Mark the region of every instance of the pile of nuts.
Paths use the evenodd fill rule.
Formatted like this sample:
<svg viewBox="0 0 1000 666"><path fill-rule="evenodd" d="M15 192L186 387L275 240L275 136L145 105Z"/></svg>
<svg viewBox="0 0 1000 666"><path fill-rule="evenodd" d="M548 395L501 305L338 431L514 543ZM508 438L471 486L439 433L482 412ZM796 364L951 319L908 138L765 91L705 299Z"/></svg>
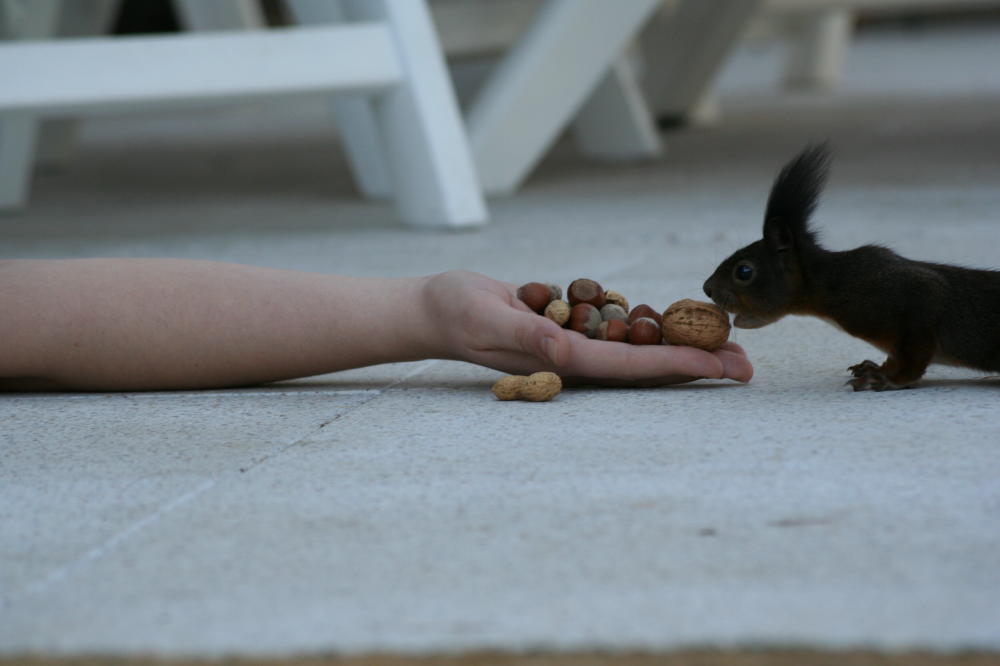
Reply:
<svg viewBox="0 0 1000 666"><path fill-rule="evenodd" d="M564 301L559 285L536 282L525 283L517 291L517 297L537 314L546 316L560 326L574 330L594 339L638 345L652 345L667 344L693 346L709 351L717 350L728 338L730 327L728 315L714 304L686 299L675 302L661 314L645 303L630 309L628 300L618 292L605 290L594 280L582 278L574 281L568 287ZM502 378L493 385L493 392L499 400L549 401L559 393L562 385L559 376L550 372L539 372L528 376L513 375Z"/></svg>
<svg viewBox="0 0 1000 666"><path fill-rule="evenodd" d="M594 280L582 278L573 281L566 291L566 300L562 300L562 290L558 285L535 282L524 284L517 291L517 297L532 310L549 318L559 325L579 332L590 338L641 345L656 345L664 343L697 347L709 351L717 350L728 338L730 327L728 315L714 304L686 299L674 303L661 314L645 303L630 309L628 300L616 291L605 290Z"/></svg>

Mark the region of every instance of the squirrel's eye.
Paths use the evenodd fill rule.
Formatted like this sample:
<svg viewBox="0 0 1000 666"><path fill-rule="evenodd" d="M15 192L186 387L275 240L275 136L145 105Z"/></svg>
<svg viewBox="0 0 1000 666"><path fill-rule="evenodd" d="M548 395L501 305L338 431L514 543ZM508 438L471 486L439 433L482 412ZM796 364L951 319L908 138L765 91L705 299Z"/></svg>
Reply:
<svg viewBox="0 0 1000 666"><path fill-rule="evenodd" d="M749 284L753 279L755 275L755 268L752 262L744 260L740 262L735 266L733 274L735 281L742 284Z"/></svg>

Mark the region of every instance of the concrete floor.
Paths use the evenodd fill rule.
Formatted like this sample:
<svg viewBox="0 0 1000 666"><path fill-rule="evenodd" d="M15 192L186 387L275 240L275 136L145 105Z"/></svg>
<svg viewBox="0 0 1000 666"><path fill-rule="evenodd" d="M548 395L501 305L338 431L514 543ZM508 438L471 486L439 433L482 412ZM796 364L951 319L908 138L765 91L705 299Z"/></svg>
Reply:
<svg viewBox="0 0 1000 666"><path fill-rule="evenodd" d="M0 398L0 653L185 655L558 650L675 650L692 646L1000 652L1000 379L935 366L917 391L855 394L844 387L846 366L879 353L819 321L794 317L761 330L735 332L757 367L750 385L710 381L650 390L572 389L547 404L497 403L488 389L499 373L443 360L383 366L254 389L197 393L10 395ZM835 95L786 95L771 87L776 53L756 46L743 52L721 80L726 117L719 126L670 134L666 158L653 164L618 166L583 163L567 145L554 152L517 196L492 202L493 225L475 234L420 233L398 227L388 206L357 201L318 101L195 112L101 118L85 124L77 159L66 169L39 173L29 210L0 220L5 257L182 256L362 275L412 275L465 267L515 282L593 277L637 300L663 305L700 294L700 283L730 251L757 238L767 189L777 168L807 141L829 137L837 153L833 176L817 219L830 248L880 241L909 256L987 267L1000 263L1000 27L862 36L852 54L845 88Z"/></svg>

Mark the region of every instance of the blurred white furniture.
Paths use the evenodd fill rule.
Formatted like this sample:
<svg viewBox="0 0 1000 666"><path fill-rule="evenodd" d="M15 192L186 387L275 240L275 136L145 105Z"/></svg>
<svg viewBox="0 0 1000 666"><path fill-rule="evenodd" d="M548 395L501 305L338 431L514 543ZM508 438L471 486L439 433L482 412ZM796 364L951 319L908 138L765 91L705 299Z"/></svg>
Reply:
<svg viewBox="0 0 1000 666"><path fill-rule="evenodd" d="M333 96L330 101L341 144L346 153L358 189L368 198L391 198L395 186L390 151L378 121L377 100L368 96ZM265 18L256 0L175 0L183 27L191 31L237 30L261 30L266 28ZM370 18L373 7L364 0L289 0L286 4L295 22L302 25L333 25L352 20L365 20ZM434 54L435 59L442 60L443 56Z"/></svg>
<svg viewBox="0 0 1000 666"><path fill-rule="evenodd" d="M761 0L629 0L620 3L607 0L545 0L524 26L502 24L483 30L494 49L510 42L492 73L472 101L466 115L472 149L484 188L491 193L508 193L517 189L564 129L572 129L578 147L586 156L614 160L650 159L661 155L661 143L652 112L686 113L697 106L719 67L741 36L744 27L759 5ZM641 36L641 78L634 65L629 49ZM497 12L496 3L477 2L481 13ZM452 43L468 48L474 40L455 38ZM473 11L465 7L464 25L473 22ZM463 22L449 21L447 25L459 28ZM442 9L456 10L442 1ZM447 45L452 35L442 37Z"/></svg>
<svg viewBox="0 0 1000 666"><path fill-rule="evenodd" d="M783 24L783 31L790 47L783 79L785 86L799 89L828 90L834 88L840 81L853 30L853 18L858 11L874 14L904 10L908 12L973 9L1000 5L999 0L766 0L763 7L768 17Z"/></svg>
<svg viewBox="0 0 1000 666"><path fill-rule="evenodd" d="M0 113L0 209L21 206L26 198L29 186L31 169L38 133L38 123L33 115L25 113ZM8 40L41 38L50 35L56 27L59 6L56 0L39 0L31 7L27 3L4 0L0 4L0 39ZM0 85L6 86L6 81L0 76Z"/></svg>
<svg viewBox="0 0 1000 666"><path fill-rule="evenodd" d="M482 182L488 192L505 193L516 190L563 130L570 129L582 154L602 159L631 160L658 157L662 149L653 118L701 122L717 120L718 112L710 93L714 80L754 19L784 22L783 37L790 46L783 78L787 87L829 89L838 83L849 44L854 10L997 5L999 0L661 0L657 2L597 0L430 0L447 54L499 54L499 63L472 100L466 115L473 151ZM638 58L630 58L630 47L637 43Z"/></svg>
<svg viewBox="0 0 1000 666"><path fill-rule="evenodd" d="M345 0L341 5L345 21L334 25L241 32L184 33L180 35L75 39L38 39L55 34L61 2L57 0L0 0L0 18L8 37L21 37L0 45L0 207L23 206L34 153L37 119L49 115L83 114L109 109L294 94L323 93L366 100L372 137L376 139L385 171L381 188L395 200L400 217L410 225L437 227L468 227L486 223L487 215L462 123L434 28L423 0ZM182 15L203 27L233 20L232 12L243 12L241 21L258 20L251 3L211 0L179 2Z"/></svg>
<svg viewBox="0 0 1000 666"><path fill-rule="evenodd" d="M434 3L435 19L449 31L447 36L470 40L453 50L499 52L499 62L471 103L466 115L467 130L479 179L486 193L507 194L516 190L563 130L571 125L583 154L604 159L643 159L660 155L659 136L625 52L651 15L661 6L663 0L630 0L624 4L600 0L505 0L501 2L450 1ZM358 187L369 197L384 197L390 189L386 156L371 100L363 98L335 98L331 108ZM265 23L255 0L174 0L186 30L259 30ZM292 19L300 25L329 25L363 17L370 8L368 1L284 0Z"/></svg>
<svg viewBox="0 0 1000 666"><path fill-rule="evenodd" d="M790 12L784 19L790 49L784 73L783 82L786 87L796 89L831 90L839 84L851 39L853 25L853 12L847 8L831 7L826 9Z"/></svg>
<svg viewBox="0 0 1000 666"><path fill-rule="evenodd" d="M610 150L620 141L622 152L657 153L659 140L623 53L659 5L660 0L630 0L621 3L604 0L547 0L519 40L506 52L467 112L468 132L483 185L490 192L510 192L517 188L549 147L575 117L582 124L583 142L592 154L601 152L601 145Z"/></svg>
<svg viewBox="0 0 1000 666"><path fill-rule="evenodd" d="M658 156L659 139L623 52L662 0L630 0L621 4L604 0L548 0L539 2L529 24L502 55L501 60L468 109L466 120L473 155L482 186L488 194L508 194L516 189L566 125L576 118L577 135L586 154L608 156ZM370 194L381 194L383 168L378 161L377 139L370 129L370 111L362 101L340 102L333 108L349 152L367 155L367 159L354 160L356 181ZM451 2L449 9L468 12L474 31L499 45L513 37L503 29L520 26L509 21L498 29L494 27L510 11L505 1L464 6ZM341 10L325 0L286 0L295 20L305 24L320 24L340 20ZM523 11L524 2L513 5Z"/></svg>
<svg viewBox="0 0 1000 666"><path fill-rule="evenodd" d="M758 12L762 0L677 0L665 11L660 12L641 34L641 51L644 68L643 87L647 101L657 117L685 118L706 110L708 92L716 75L739 42L749 22Z"/></svg>
<svg viewBox="0 0 1000 666"><path fill-rule="evenodd" d="M295 22L310 27L296 30L267 30L258 0L173 0L185 28L195 34L147 39L184 51L201 41L247 59L242 68L233 56L209 68L195 68L186 85L208 95L234 73L262 64L260 48L272 39L315 40L298 44L307 63L295 63L291 50L272 59L284 69L230 86L227 94L276 94L298 66L311 79L307 89L354 93L331 95L333 115L360 190L368 197L395 197L404 219L417 225L466 226L484 222L486 214L476 182L488 193L514 192L564 130L571 130L581 153L601 159L632 160L658 157L663 147L653 118L712 118L711 84L753 18L763 15L784 21L791 48L784 80L793 87L829 88L837 83L850 37L852 10L998 4L998 0L539 0L430 0L448 52L494 54L497 63L470 101L465 118L465 135L424 0L283 0ZM37 68L25 88L35 101L19 105L4 77L0 82L0 206L22 203L34 144L34 116L47 111L45 95L64 94L57 76L39 78ZM50 35L59 0L0 0L0 26L8 25L8 39ZM50 44L51 48L79 49L88 67L125 76L130 68L117 63L117 54L81 44ZM0 47L0 78L22 68L13 58L40 52L10 43ZM149 91L120 103L132 104L194 94L195 90ZM64 9L90 4L112 6L116 0L63 0ZM110 102L63 102L57 109L103 107ZM352 37L369 30L368 45L350 47ZM351 68L368 71L369 81L348 80ZM82 76L69 90L83 91L91 82ZM102 32L90 12L92 26L79 32ZM66 123L59 134L49 127L45 135L67 136ZM343 57L346 48L353 49L346 64ZM214 34L222 29L245 34Z"/></svg>

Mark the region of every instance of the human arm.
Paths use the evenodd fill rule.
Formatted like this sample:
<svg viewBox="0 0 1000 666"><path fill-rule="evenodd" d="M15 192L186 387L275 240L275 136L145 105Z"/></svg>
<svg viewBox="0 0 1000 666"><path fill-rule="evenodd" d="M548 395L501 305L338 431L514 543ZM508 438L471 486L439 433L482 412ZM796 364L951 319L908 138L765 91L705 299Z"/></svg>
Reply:
<svg viewBox="0 0 1000 666"><path fill-rule="evenodd" d="M168 259L82 259L78 260L7 260L0 264L0 389L138 390L193 389L250 385L382 363L437 358L464 360L510 372L550 369L564 375L616 380L675 381L703 376L750 379L749 364L740 352L731 349L714 354L678 347L655 357L640 349L615 349L617 345L588 340L528 311L515 297L512 286L477 274L457 271L422 278L362 278L271 269L214 262Z"/></svg>

